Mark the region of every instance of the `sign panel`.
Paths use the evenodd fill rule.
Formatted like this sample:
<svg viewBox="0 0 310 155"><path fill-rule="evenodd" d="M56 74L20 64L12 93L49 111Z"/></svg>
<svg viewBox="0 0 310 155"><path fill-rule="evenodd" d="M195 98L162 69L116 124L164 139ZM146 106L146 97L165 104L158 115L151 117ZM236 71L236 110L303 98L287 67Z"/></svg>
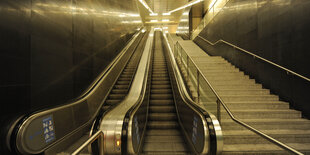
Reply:
<svg viewBox="0 0 310 155"><path fill-rule="evenodd" d="M43 119L43 130L45 142L48 143L54 140L55 140L55 134L54 123L52 117L53 116L48 116L48 117Z"/></svg>

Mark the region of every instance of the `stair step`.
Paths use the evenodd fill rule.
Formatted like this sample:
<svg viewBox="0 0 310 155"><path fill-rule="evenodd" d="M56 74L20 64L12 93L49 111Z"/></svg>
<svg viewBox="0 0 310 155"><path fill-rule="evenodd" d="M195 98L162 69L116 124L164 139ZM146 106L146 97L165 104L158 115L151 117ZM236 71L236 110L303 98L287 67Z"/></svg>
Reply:
<svg viewBox="0 0 310 155"><path fill-rule="evenodd" d="M222 90L217 90L217 94L218 93L221 95L266 95L270 94L270 91L267 89L254 89L244 90L240 89L242 90L234 89L220 89Z"/></svg>
<svg viewBox="0 0 310 155"><path fill-rule="evenodd" d="M310 131L308 130L260 130L264 133L276 139L281 142L286 143L310 143ZM224 144L244 144L253 143L257 144L266 143L270 143L258 135L249 130L224 130L223 132L224 138L225 136Z"/></svg>
<svg viewBox="0 0 310 155"><path fill-rule="evenodd" d="M214 80L232 80L230 81L237 80L246 80L250 79L248 75L238 76L215 76L217 75L213 76L209 75L207 78L206 76L207 80L211 80L209 81Z"/></svg>
<svg viewBox="0 0 310 155"><path fill-rule="evenodd" d="M242 121L259 130L278 130L285 129L306 130L310 130L310 121L309 121L305 119L242 119ZM223 130L248 130L239 124L235 122L230 119L222 119L221 122L221 126Z"/></svg>
<svg viewBox="0 0 310 155"><path fill-rule="evenodd" d="M261 101L263 102L249 102L251 103L245 102L233 102L227 103L225 102L227 105L231 110L236 109L234 110L241 109L280 109L284 110L285 109L289 109L289 104L287 103L276 102L272 103L268 102Z"/></svg>
<svg viewBox="0 0 310 155"><path fill-rule="evenodd" d="M210 85L242 85L246 84L248 85L255 84L255 80L251 79L247 79L247 80L242 79L240 80L210 80L208 81L212 84Z"/></svg>
<svg viewBox="0 0 310 155"><path fill-rule="evenodd" d="M211 84L214 88L216 90L231 89L245 90L250 89L262 89L262 85L258 84L252 85L221 85Z"/></svg>
<svg viewBox="0 0 310 155"><path fill-rule="evenodd" d="M277 118L286 119L284 118L291 119L300 118L301 116L301 112L293 110L265 110L267 109L259 110L255 110L248 109L244 110L232 110L232 112L237 118L244 119L260 119L275 118L273 119ZM222 110L221 113L222 113L221 116L223 119L228 118L230 118L226 112L227 111Z"/></svg>
<svg viewBox="0 0 310 155"><path fill-rule="evenodd" d="M278 101L279 99L279 97L274 95L221 95L221 98L225 101L223 102L239 101Z"/></svg>
<svg viewBox="0 0 310 155"><path fill-rule="evenodd" d="M245 155L243 154L252 155L280 155L289 154L288 152L274 144L270 143L268 144L228 144L224 145L222 155ZM293 145L288 145L291 146Z"/></svg>

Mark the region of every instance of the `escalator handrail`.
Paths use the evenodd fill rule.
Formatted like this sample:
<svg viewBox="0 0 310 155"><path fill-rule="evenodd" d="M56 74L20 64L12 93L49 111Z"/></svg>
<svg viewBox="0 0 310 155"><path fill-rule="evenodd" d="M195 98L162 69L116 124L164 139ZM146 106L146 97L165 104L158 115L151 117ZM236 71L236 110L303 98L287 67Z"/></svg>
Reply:
<svg viewBox="0 0 310 155"><path fill-rule="evenodd" d="M223 141L221 128L219 122L215 116L207 111L199 105L193 101L188 93L184 82L182 78L182 76L178 67L172 51L172 49L167 38L166 34L164 34L164 39L165 37L166 44L168 47L168 53L174 74L177 80L176 81L178 86L179 92L180 90L181 97L185 102L192 110L197 111L202 115L206 118L206 116L210 116L212 124L214 125L213 129L216 136L216 146L209 146L211 147L216 147L216 154L221 154L223 146ZM202 152L202 154L206 154L209 152ZM208 126L204 127L207 128L208 128ZM209 147L208 146L204 146L207 147Z"/></svg>
<svg viewBox="0 0 310 155"><path fill-rule="evenodd" d="M132 110L132 108L140 105L141 101L144 97L145 92L147 83L149 65L150 65L151 50L152 42L154 34L153 28L149 34L149 38L147 39L145 47L135 75L130 89L128 94L123 101L105 115L102 119L99 130L103 131L105 135L104 140L105 145L104 147L105 153L110 154L120 154L122 150L123 145L127 145L127 142L121 142L117 146L115 141L120 141L123 135L123 126L126 121L125 119L128 112Z"/></svg>
<svg viewBox="0 0 310 155"><path fill-rule="evenodd" d="M238 46L221 39L215 42L212 42L206 39L199 35L198 36L199 38L211 45L214 46L220 43L223 43L227 45L232 47L233 48L237 49L242 52L252 56L255 58L257 58L263 61L280 69L285 71L286 72L296 76L300 78L309 82L310 82L310 78L307 78L307 77L297 73L284 67L273 62L257 55L252 52L249 51L242 48Z"/></svg>
<svg viewBox="0 0 310 155"><path fill-rule="evenodd" d="M224 108L225 110L228 114L232 120L245 127L262 137L267 140L292 153L299 155L303 155L304 154L291 147L277 140L255 128L251 126L246 123L245 123L234 116L234 115L223 100L219 95L215 89L212 86L205 76L198 67L192 59L192 58L188 56L188 57L193 63L195 67L203 78L204 80L208 85L211 89L212 91L215 95L219 102Z"/></svg>
<svg viewBox="0 0 310 155"><path fill-rule="evenodd" d="M98 77L84 93L74 101L49 109L37 111L33 113L25 115L19 120L18 121L17 125L13 126L12 127L13 133L11 133L15 135L9 135L11 138L9 144L12 146L8 146L12 149L12 147L17 147L18 151L22 153L29 153L36 154L41 152L49 146L50 146L50 144L43 148L39 151L35 151L29 150L22 144L22 140L24 135L23 133L25 129L24 129L31 121L48 114L68 108L72 107L78 104L83 104L86 99L95 92L99 85L105 78L108 74L119 61L136 39L141 33L142 29L139 31L131 38L123 49L116 57L108 66ZM84 126L91 121L93 117L91 117L87 122L80 126L80 127ZM56 142L63 139L65 137L61 137L63 138L57 140ZM13 145L12 142L17 143ZM55 142L51 143L52 144Z"/></svg>
<svg viewBox="0 0 310 155"><path fill-rule="evenodd" d="M86 141L71 154L74 155L78 155L81 151L82 153L83 149L91 144L95 141L98 140L98 142L99 146L105 145L103 144L104 134L102 131L98 131L94 134ZM99 155L103 155L104 149L103 151L103 147L99 147L99 151Z"/></svg>

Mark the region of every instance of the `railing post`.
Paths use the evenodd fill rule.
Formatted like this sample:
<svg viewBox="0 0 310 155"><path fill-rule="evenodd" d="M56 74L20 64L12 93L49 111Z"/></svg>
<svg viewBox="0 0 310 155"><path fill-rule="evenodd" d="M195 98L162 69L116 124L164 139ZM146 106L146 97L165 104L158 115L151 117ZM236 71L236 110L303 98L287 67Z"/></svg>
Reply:
<svg viewBox="0 0 310 155"><path fill-rule="evenodd" d="M221 123L221 107L220 109L221 104L219 99L217 97L216 103L217 101L217 118L220 123Z"/></svg>
<svg viewBox="0 0 310 155"><path fill-rule="evenodd" d="M177 53L176 46L178 44L174 44L174 56L177 57Z"/></svg>
<svg viewBox="0 0 310 155"><path fill-rule="evenodd" d="M104 155L104 136L102 133L99 138L99 153L100 155Z"/></svg>
<svg viewBox="0 0 310 155"><path fill-rule="evenodd" d="M197 69L196 68L197 72L197 99L198 101L196 102L200 103L200 99L199 86L199 70Z"/></svg>
<svg viewBox="0 0 310 155"><path fill-rule="evenodd" d="M187 80L191 79L189 77L189 61L188 63L189 59L187 54Z"/></svg>

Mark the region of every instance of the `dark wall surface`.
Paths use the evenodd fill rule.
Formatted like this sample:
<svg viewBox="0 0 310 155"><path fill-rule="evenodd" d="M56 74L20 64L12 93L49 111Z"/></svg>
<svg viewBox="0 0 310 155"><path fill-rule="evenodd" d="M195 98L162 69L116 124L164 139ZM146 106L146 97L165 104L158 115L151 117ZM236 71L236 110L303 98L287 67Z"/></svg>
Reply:
<svg viewBox="0 0 310 155"><path fill-rule="evenodd" d="M255 54L307 77L310 77L310 60L309 62L310 52L309 40L310 32L310 0L230 0L222 10L215 17L200 34L206 39L215 42L222 39L249 51ZM196 37L195 41L198 45L207 51L210 55L217 55L222 56L229 61L263 84L264 87L269 88L275 93L280 95L284 101L289 101L293 108L303 111L304 115L310 118L310 99L308 98L310 91L310 83L295 76L286 73L286 72L261 61L221 43L213 46Z"/></svg>
<svg viewBox="0 0 310 155"><path fill-rule="evenodd" d="M15 0L0 0L0 68L1 72L0 81L1 107L0 118L1 132L3 129L4 125L16 116L45 108L53 107L62 104L79 96L105 68L122 49L130 38L142 24L136 4L136 0L25 0L21 1Z"/></svg>

